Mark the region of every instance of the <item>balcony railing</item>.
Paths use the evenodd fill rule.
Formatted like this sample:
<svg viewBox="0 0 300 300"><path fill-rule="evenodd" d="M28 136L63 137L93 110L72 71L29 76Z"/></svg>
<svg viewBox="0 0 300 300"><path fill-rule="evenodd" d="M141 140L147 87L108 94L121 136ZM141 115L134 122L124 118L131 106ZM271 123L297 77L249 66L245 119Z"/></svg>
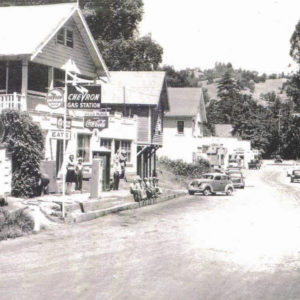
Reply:
<svg viewBox="0 0 300 300"><path fill-rule="evenodd" d="M23 99L22 95L17 93L12 93L14 94L0 94L0 112L1 112L6 109L12 109L17 110L19 111L24 110Z"/></svg>

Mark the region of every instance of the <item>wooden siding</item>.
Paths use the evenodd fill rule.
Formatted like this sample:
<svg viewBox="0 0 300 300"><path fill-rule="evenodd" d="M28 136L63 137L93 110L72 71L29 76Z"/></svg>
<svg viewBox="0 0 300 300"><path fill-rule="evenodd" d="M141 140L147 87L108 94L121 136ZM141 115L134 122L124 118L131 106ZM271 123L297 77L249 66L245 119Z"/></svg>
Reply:
<svg viewBox="0 0 300 300"><path fill-rule="evenodd" d="M138 117L138 127L137 142L140 143L150 144L149 137L149 129L150 131L149 124L149 115L148 117L149 110L148 106L142 106L140 107L132 107L132 114L136 114Z"/></svg>
<svg viewBox="0 0 300 300"><path fill-rule="evenodd" d="M160 145L160 147L163 143L163 132L162 127L163 113L161 110L153 109L152 112L152 143L156 145Z"/></svg>
<svg viewBox="0 0 300 300"><path fill-rule="evenodd" d="M34 62L50 66L61 69L62 66L71 58L75 63L82 75L95 77L96 73L96 68L88 50L84 42L78 29L73 20L69 20L65 26L63 26L73 30L73 36L74 44L73 48L62 45L56 43L56 36L50 40L48 44L44 48L40 54L34 59Z"/></svg>

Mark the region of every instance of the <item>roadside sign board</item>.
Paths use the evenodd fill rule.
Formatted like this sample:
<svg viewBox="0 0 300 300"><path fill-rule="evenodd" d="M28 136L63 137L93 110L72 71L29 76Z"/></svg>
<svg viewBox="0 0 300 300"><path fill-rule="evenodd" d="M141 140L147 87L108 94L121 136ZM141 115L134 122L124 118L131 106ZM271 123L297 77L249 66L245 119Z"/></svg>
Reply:
<svg viewBox="0 0 300 300"><path fill-rule="evenodd" d="M59 129L63 129L64 123L64 117L57 117L57 128ZM71 123L73 121L69 118L67 118L66 123L66 129L71 129Z"/></svg>
<svg viewBox="0 0 300 300"><path fill-rule="evenodd" d="M75 86L68 86L67 103L67 108L70 109L100 109L101 107L101 87L100 85L96 86L82 85L79 84Z"/></svg>
<svg viewBox="0 0 300 300"><path fill-rule="evenodd" d="M108 128L108 124L109 120L108 116L85 116L84 119L84 127L90 129L95 129L102 130L106 128Z"/></svg>
<svg viewBox="0 0 300 300"><path fill-rule="evenodd" d="M64 131L62 130L51 130L50 133L50 137L51 139L62 140L64 139ZM70 140L71 136L71 132L70 131L66 131L65 134L65 140Z"/></svg>
<svg viewBox="0 0 300 300"><path fill-rule="evenodd" d="M62 91L58 89L53 89L49 91L46 97L46 101L49 108L50 107L52 109L58 109L58 108L63 106L64 100L64 95Z"/></svg>

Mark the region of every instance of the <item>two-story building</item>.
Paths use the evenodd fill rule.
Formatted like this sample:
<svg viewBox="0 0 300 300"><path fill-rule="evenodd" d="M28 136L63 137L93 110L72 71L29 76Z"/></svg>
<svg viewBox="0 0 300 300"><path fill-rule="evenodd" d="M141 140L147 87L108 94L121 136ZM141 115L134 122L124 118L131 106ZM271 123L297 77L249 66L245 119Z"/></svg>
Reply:
<svg viewBox="0 0 300 300"><path fill-rule="evenodd" d="M158 151L159 156L166 156L172 159L181 159L187 162L193 162L196 158L197 148L200 138L202 138L204 134L204 126L207 121L203 93L201 88L167 88L170 108L169 111L165 113L164 124L163 123L164 131L164 143L162 149Z"/></svg>
<svg viewBox="0 0 300 300"><path fill-rule="evenodd" d="M94 157L104 157L106 164L105 179L109 181L112 156L119 149L126 151L127 159L127 172L134 174L139 173L142 177L153 175L155 168L155 152L162 144L162 128L164 111L168 109L168 101L167 97L164 72L109 72L79 8L77 4L63 4L9 7L0 7L0 112L4 109L10 108L28 112L32 117L34 121L40 124L45 138L45 152L44 157L53 170L54 175L60 177L65 168L63 163L70 154L74 155L76 159L82 157L85 165L90 166ZM52 109L47 104L47 93L54 89L60 89L64 94L66 81L71 82L75 74L80 81L87 80L91 84L101 87L102 108L107 110L107 125L102 130L86 128L85 115L99 112L99 110L83 110L67 109L67 119L66 150L63 154L63 138L62 121L65 111L63 107ZM19 20L12 24L11 20Z"/></svg>
<svg viewBox="0 0 300 300"><path fill-rule="evenodd" d="M110 72L110 82L106 84L101 83L103 96L103 107L110 109L111 113L119 113L126 117L131 118L136 117L137 121L137 131L136 156L131 158L136 159L137 169L137 173L142 177L147 177L155 175L156 171L156 152L163 144L163 125L164 113L169 110L169 105L165 77L165 72L156 71L152 72L135 72L129 71L127 72ZM118 142L113 144L116 150L119 146ZM106 143L106 138L103 142Z"/></svg>

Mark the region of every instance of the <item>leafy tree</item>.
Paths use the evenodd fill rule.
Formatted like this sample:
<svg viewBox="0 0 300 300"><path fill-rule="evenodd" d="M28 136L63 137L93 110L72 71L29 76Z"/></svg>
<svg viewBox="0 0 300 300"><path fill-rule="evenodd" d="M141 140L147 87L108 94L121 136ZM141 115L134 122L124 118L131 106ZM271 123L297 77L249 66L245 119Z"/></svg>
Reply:
<svg viewBox="0 0 300 300"><path fill-rule="evenodd" d="M173 87L187 87L189 86L189 82L186 73L182 71L176 71L173 66L170 66L166 65L162 67L162 70L166 72L167 84L168 86Z"/></svg>
<svg viewBox="0 0 300 300"><path fill-rule="evenodd" d="M92 33L95 39L101 39L107 41L112 41L118 39L132 39L143 16L143 0L107 0L95 1L81 0L80 5L83 10Z"/></svg>
<svg viewBox="0 0 300 300"><path fill-rule="evenodd" d="M41 160L44 147L42 132L38 125L36 125L28 114L11 110L3 111L0 117L0 122L2 126L2 142L8 147L8 151L12 153L12 195L18 197L32 197L36 195L36 191L40 176L40 160Z"/></svg>
<svg viewBox="0 0 300 300"><path fill-rule="evenodd" d="M238 103L241 96L240 92L240 88L234 78L234 74L231 65L228 65L228 68L219 82L218 87L218 95L219 101L211 101L211 102L207 110L207 113L209 121L215 123L213 124L220 123L232 123L232 114L235 106Z"/></svg>
<svg viewBox="0 0 300 300"><path fill-rule="evenodd" d="M146 71L157 70L162 59L163 50L156 42L152 41L151 37L149 35L136 39L131 39L127 40L123 39L118 39L111 41L98 40L99 48L102 49L102 54L105 61L111 70L138 71Z"/></svg>
<svg viewBox="0 0 300 300"><path fill-rule="evenodd" d="M290 51L290 55L294 60L296 62L299 64L300 64L300 21L296 24L295 29L295 30L292 35L290 41L291 46Z"/></svg>
<svg viewBox="0 0 300 300"><path fill-rule="evenodd" d="M300 70L299 70L289 78L285 84L285 88L287 96L292 100L295 105L295 110L300 111Z"/></svg>

